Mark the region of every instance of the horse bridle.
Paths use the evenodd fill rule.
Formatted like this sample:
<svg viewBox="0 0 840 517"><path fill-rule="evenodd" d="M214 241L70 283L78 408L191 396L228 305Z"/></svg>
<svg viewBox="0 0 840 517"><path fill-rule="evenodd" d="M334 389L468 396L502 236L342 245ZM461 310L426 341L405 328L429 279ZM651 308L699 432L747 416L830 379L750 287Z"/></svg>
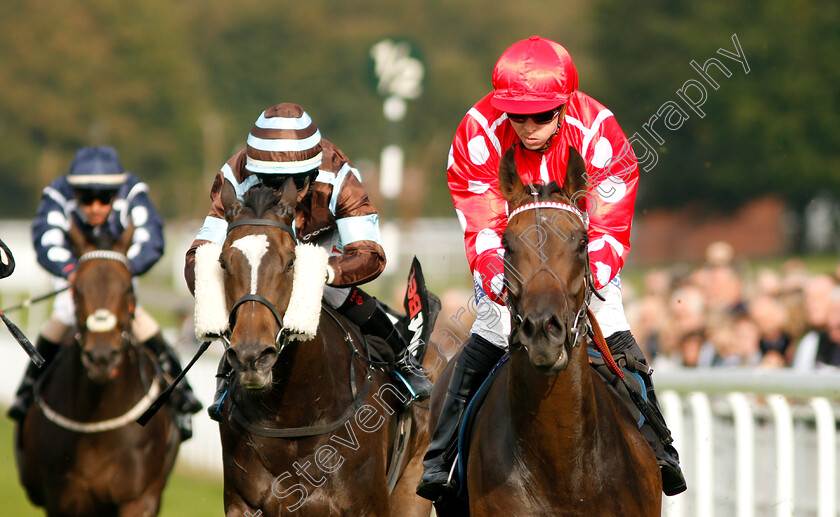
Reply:
<svg viewBox="0 0 840 517"><path fill-rule="evenodd" d="M570 331L572 340L572 348L578 346L581 336L587 334L587 321L586 312L592 293L602 299L595 289L589 260L585 260L584 287L584 298L581 305L577 311ZM586 214L570 204L556 201L539 201L535 201L521 205L508 215L508 223L515 216L530 210L534 210L536 223L540 225L540 210L545 209L563 210L577 216L581 221L584 227L588 229L588 218ZM519 328L524 321L522 317L517 311L510 296L507 297L507 305L512 317L511 343L519 343L517 336ZM526 290L535 276L541 271L546 270L566 292L565 284L549 266L543 261L522 285L522 291ZM537 192L532 190L532 194L536 200ZM504 276L507 284L508 274Z"/></svg>
<svg viewBox="0 0 840 517"><path fill-rule="evenodd" d="M223 336L229 346L229 335L232 331L236 322L236 316L238 308L244 303L250 301L256 302L268 308L272 314L280 329L275 339L275 346L280 353L289 342L289 337L291 333L290 329L284 326L282 318L273 303L263 296L256 293L249 293L239 298L234 304L230 311L229 318L227 336ZM265 226L278 228L288 233L296 244L298 242L294 230L288 225L279 221L268 219L242 219L229 224L227 228L228 235L232 229L241 226Z"/></svg>
<svg viewBox="0 0 840 517"><path fill-rule="evenodd" d="M121 263L130 271L130 264L126 256L122 253L112 250L98 249L84 253L77 259L76 266L80 266L81 264L90 260L113 260ZM120 349L122 349L131 343L131 336L130 332L132 323L134 318L135 302L133 289L131 293L132 299L129 305L129 316L125 326L120 326L121 334L121 340ZM87 320L84 322L77 322L79 332L76 336L77 341L82 345L82 330L86 329L90 330ZM96 311L91 316L95 317Z"/></svg>

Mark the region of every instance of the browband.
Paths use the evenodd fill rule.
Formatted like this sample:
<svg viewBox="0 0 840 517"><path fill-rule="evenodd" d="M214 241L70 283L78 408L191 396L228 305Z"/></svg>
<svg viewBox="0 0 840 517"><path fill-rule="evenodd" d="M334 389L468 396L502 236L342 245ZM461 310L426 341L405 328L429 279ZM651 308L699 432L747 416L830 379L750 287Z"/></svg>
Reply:
<svg viewBox="0 0 840 517"><path fill-rule="evenodd" d="M227 228L228 233L234 228L240 226L268 226L280 228L288 233L296 243L297 239L293 230L290 226L278 221L267 219L242 219L229 224Z"/></svg>
<svg viewBox="0 0 840 517"><path fill-rule="evenodd" d="M588 216L580 210L569 204L560 202L548 201L541 201L524 204L520 206L510 213L508 217L509 221L515 216L527 210L540 209L558 209L577 215L581 220L587 229L589 224Z"/></svg>

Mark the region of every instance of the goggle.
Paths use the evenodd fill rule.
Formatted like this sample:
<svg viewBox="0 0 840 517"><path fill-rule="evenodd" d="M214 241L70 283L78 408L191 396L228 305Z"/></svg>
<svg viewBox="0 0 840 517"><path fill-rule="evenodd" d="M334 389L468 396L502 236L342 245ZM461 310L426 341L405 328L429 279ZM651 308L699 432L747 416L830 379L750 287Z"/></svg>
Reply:
<svg viewBox="0 0 840 517"><path fill-rule="evenodd" d="M521 114L507 113L508 118L513 122L518 123L524 123L529 117L537 124L545 124L554 119L558 112L562 109L563 104L555 109L535 114Z"/></svg>
<svg viewBox="0 0 840 517"><path fill-rule="evenodd" d="M78 189L75 191L78 202L82 205L90 205L94 203L94 201L98 201L102 204L111 204L116 196L117 192L116 190L86 189Z"/></svg>
<svg viewBox="0 0 840 517"><path fill-rule="evenodd" d="M257 174L262 184L276 190L280 190L288 179L291 178L295 185L297 191L301 191L308 186L308 181L312 174L310 173L303 173L299 174Z"/></svg>

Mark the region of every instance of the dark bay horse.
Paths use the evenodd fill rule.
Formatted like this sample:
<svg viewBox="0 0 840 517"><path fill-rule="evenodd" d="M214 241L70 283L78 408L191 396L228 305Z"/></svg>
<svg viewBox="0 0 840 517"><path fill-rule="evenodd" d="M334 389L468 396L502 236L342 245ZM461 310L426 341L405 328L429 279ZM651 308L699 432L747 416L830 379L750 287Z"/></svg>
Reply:
<svg viewBox="0 0 840 517"><path fill-rule="evenodd" d="M477 414L470 438L472 444L467 462L467 483L470 516L660 516L661 507L661 480L656 458L622 403L589 365L584 327L586 305L592 285L588 266L586 216L575 207L576 193L585 192L585 165L579 154L571 147L567 173L562 189L554 182L547 185L524 185L516 169L512 150L505 155L499 171L500 189L509 206L509 222L503 237L509 307L516 335L508 362L504 363ZM446 369L432 396L432 419L436 420L452 368Z"/></svg>
<svg viewBox="0 0 840 517"><path fill-rule="evenodd" d="M155 516L159 510L161 496L181 442L170 408L160 412L143 428L134 421L151 404L161 387L155 361L149 353L133 344L130 331L135 301L131 275L125 254L131 244L132 228L106 249L93 246L74 225L69 235L79 257L73 289L78 333L73 343L65 347L53 361L36 386L36 401L16 429L16 459L20 480L32 503L44 507L48 516Z"/></svg>
<svg viewBox="0 0 840 517"><path fill-rule="evenodd" d="M321 306L321 293L326 277L326 252L320 247L296 244L292 228L298 198L291 179L280 194L264 186L250 189L241 204L227 181L220 196L229 226L225 244L204 259L205 245L199 248L196 255L196 319L204 301L202 292L216 261L219 295L230 338L226 356L233 369L231 387L224 401L220 430L223 453L225 511L228 517L254 515L428 517L432 505L414 494L427 441L425 430L428 410L412 404L406 419L399 419L397 393L389 375L367 357L362 334L334 311ZM394 470L392 439L400 426L411 431L403 461ZM305 326L310 327L296 339L293 335Z"/></svg>

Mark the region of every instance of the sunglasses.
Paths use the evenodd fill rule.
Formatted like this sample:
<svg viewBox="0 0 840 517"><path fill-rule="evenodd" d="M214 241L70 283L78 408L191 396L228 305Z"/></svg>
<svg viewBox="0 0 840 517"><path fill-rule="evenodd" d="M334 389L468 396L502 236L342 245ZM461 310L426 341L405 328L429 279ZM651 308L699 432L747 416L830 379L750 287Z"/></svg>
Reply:
<svg viewBox="0 0 840 517"><path fill-rule="evenodd" d="M311 173L305 173L301 174L257 174L262 184L275 190L280 190L288 179L291 178L295 185L296 191L301 191L307 187Z"/></svg>
<svg viewBox="0 0 840 517"><path fill-rule="evenodd" d="M76 191L76 196L80 204L85 205L90 205L97 201L98 201L102 204L111 204L116 196L117 192L116 190L101 190L81 189Z"/></svg>
<svg viewBox="0 0 840 517"><path fill-rule="evenodd" d="M557 113L562 109L563 104L555 109L535 114L521 114L507 113L508 118L513 122L518 123L524 123L529 117L537 124L545 124L553 120Z"/></svg>

